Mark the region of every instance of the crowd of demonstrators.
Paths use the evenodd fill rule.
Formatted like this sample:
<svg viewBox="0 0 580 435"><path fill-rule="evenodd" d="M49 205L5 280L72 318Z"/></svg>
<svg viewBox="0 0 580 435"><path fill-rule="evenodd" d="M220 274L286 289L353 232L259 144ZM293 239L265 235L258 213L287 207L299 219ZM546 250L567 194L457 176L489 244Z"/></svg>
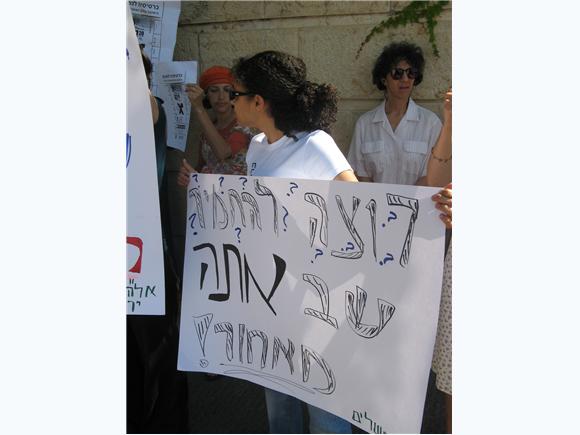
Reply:
<svg viewBox="0 0 580 435"><path fill-rule="evenodd" d="M179 304L181 296L181 285L173 255L170 222L171 224L166 176L166 118L163 101L149 93L150 97L154 135L163 249L165 284L165 306L166 314L161 316L139 315L127 315L126 331L127 343L126 363L127 375L127 433L187 433L188 416L187 403L187 379L184 373L177 371ZM151 83L152 64L149 58L141 52L149 87Z"/></svg>
<svg viewBox="0 0 580 435"><path fill-rule="evenodd" d="M187 186L192 172L313 179L372 182L445 187L432 198L446 227L450 230L452 219L451 159L451 91L446 94L443 125L434 113L416 104L411 97L412 91L423 79L425 61L420 47L407 42L387 44L372 70L373 83L384 93L384 99L379 106L361 116L356 124L347 160L338 147L329 132L337 113L337 97L335 88L331 85L314 83L307 80L305 63L299 58L279 51L266 51L238 60L232 70L222 67L211 67L200 77L200 86L188 85L186 89L195 115L203 129L199 149L199 163L195 170L184 159L178 177L178 185ZM303 412L308 412L310 433L350 433L353 429L348 421L286 394L264 388L270 433L302 433L304 429ZM441 307L433 366L437 379L437 387L448 396L448 430L451 426L451 250L449 245L445 262ZM211 108L216 117L212 120L204 108ZM260 132L250 140L250 128Z"/></svg>

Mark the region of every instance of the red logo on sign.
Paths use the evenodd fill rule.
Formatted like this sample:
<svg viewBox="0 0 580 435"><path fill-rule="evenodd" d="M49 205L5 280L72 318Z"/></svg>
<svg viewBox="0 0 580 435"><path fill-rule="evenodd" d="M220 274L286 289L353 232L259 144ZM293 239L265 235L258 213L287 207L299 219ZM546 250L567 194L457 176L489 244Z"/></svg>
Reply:
<svg viewBox="0 0 580 435"><path fill-rule="evenodd" d="M143 247L143 243L141 239L137 237L127 237L127 242L125 243L135 246L139 249L139 255L137 260L133 266L129 269L129 272L140 273L141 271L142 257Z"/></svg>

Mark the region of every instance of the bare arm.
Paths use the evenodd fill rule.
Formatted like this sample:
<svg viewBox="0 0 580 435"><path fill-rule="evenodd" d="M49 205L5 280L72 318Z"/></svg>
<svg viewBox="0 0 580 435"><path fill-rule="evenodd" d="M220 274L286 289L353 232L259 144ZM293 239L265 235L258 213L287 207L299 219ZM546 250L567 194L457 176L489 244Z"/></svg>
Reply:
<svg viewBox="0 0 580 435"><path fill-rule="evenodd" d="M197 85L186 85L186 91L192 107L192 112L198 120L202 128L204 134L213 152L219 160L223 160L231 156L231 148L227 141L220 135L204 107L202 102L204 95L203 89Z"/></svg>
<svg viewBox="0 0 580 435"><path fill-rule="evenodd" d="M451 89L445 94L444 111L444 122L438 139L429 157L427 168L427 174L425 178L425 185L441 187L451 182L452 178L452 164L451 160L452 150L452 146L451 142L452 136L452 93Z"/></svg>
<svg viewBox="0 0 580 435"><path fill-rule="evenodd" d="M342 181L357 182L359 181L352 170L348 170L342 171L342 172L335 176L334 181Z"/></svg>
<svg viewBox="0 0 580 435"><path fill-rule="evenodd" d="M373 182L373 181L372 177L364 177L357 174L355 174L359 182Z"/></svg>
<svg viewBox="0 0 580 435"><path fill-rule="evenodd" d="M159 108L157 102L157 101L154 96L150 93L149 92L153 120L153 124L156 124L158 120L159 116Z"/></svg>

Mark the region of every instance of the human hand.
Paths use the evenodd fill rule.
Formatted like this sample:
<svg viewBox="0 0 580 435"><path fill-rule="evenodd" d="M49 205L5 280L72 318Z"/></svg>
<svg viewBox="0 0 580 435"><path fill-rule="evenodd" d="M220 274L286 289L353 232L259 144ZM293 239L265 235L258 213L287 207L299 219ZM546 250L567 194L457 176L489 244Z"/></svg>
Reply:
<svg viewBox="0 0 580 435"><path fill-rule="evenodd" d="M441 191L436 194L432 196L432 200L436 202L435 207L443 213L439 217L444 223L447 229L452 229L452 183L447 184Z"/></svg>
<svg viewBox="0 0 580 435"><path fill-rule="evenodd" d="M191 174L195 172L196 172L190 164L184 159L182 159L182 163L177 178L177 183L179 186L186 187L188 186Z"/></svg>
<svg viewBox="0 0 580 435"><path fill-rule="evenodd" d="M444 97L443 114L444 118L444 122L447 123L451 124L452 112L452 88L449 88Z"/></svg>
<svg viewBox="0 0 580 435"><path fill-rule="evenodd" d="M203 104L203 100L205 93L203 89L199 85L195 84L185 84L185 91L191 104L193 108L204 110Z"/></svg>

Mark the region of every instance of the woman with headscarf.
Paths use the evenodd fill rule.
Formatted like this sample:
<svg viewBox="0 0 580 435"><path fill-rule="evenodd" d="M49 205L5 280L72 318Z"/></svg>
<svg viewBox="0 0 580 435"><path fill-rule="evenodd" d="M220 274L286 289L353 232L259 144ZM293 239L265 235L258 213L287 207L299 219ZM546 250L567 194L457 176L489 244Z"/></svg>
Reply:
<svg viewBox="0 0 580 435"><path fill-rule="evenodd" d="M200 77L199 84L186 84L186 91L192 107L192 113L197 119L201 126L202 130L199 147L199 159L197 168L197 172L215 174L246 174L246 166L245 157L252 134L248 128L241 127L238 123L230 99L230 93L232 89L233 77L230 69L222 66L213 66L205 71ZM206 109L212 109L214 119L212 119ZM183 164L192 169L186 161Z"/></svg>

